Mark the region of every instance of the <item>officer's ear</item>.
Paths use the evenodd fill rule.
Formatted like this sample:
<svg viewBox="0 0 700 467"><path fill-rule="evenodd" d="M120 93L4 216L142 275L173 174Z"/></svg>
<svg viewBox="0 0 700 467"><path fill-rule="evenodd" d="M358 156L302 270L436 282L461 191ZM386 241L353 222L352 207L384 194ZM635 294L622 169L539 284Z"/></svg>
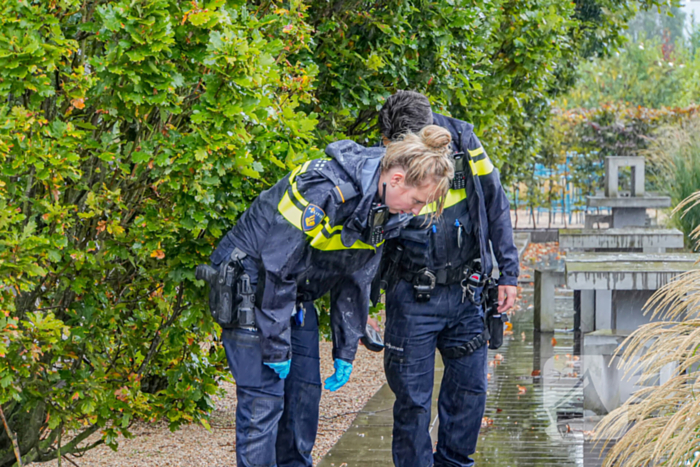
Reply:
<svg viewBox="0 0 700 467"><path fill-rule="evenodd" d="M395 188L398 187L403 187L405 183L405 173L401 168L396 168L392 174L389 181L390 185Z"/></svg>

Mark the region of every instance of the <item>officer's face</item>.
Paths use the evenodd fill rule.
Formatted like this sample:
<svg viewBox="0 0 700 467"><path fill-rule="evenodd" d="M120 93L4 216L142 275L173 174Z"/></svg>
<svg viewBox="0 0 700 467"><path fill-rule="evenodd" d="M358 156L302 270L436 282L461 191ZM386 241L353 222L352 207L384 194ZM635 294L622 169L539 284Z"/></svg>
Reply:
<svg viewBox="0 0 700 467"><path fill-rule="evenodd" d="M431 183L418 187L413 187L406 184L403 171L400 169L393 169L388 175L380 177L380 188L384 179L387 179L386 203L391 213L412 213L417 216L424 206L431 201L430 197L435 193L436 185Z"/></svg>

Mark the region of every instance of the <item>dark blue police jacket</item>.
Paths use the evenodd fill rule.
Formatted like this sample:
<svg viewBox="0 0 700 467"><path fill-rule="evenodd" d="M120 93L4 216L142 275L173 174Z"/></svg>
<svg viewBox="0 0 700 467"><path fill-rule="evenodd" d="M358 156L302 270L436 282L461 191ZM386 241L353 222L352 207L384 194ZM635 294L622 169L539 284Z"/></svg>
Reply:
<svg viewBox="0 0 700 467"><path fill-rule="evenodd" d="M426 267L434 271L445 269L461 268L470 261L481 257L483 273L491 274L493 267L490 242L499 267L500 274L498 285L516 285L519 272L519 262L517 250L514 244L509 202L501 185L498 171L494 167L473 131L473 125L456 119L433 113L433 123L449 130L452 136L454 149L469 155L470 160L466 175L466 189L452 189L448 192L442 216L431 221L430 216L435 210L435 205L426 205L419 215L413 218L392 243L400 242L404 248L401 260L401 268L416 272Z"/></svg>
<svg viewBox="0 0 700 467"><path fill-rule="evenodd" d="M329 145L325 152L331 158L310 161L298 167L268 190L264 191L243 214L233 229L227 233L211 256L211 261L216 267L237 247L255 259L261 270L258 287L264 287L261 303L256 303L255 318L261 337L263 360L267 362L279 362L291 359L290 338L290 320L297 303L321 298L326 292L331 291L331 326L333 338L333 357L352 362L367 321L370 285L380 261L382 244L376 247L368 244L369 218L372 203L378 199L378 185L383 149L363 147L351 141L339 141ZM394 237L407 217L391 216L385 231L386 238Z"/></svg>

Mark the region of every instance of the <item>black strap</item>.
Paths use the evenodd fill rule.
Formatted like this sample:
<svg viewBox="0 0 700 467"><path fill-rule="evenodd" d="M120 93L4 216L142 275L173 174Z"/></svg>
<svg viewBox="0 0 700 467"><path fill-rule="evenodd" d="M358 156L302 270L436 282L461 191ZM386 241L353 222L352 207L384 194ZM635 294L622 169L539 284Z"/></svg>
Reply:
<svg viewBox="0 0 700 467"><path fill-rule="evenodd" d="M459 346L450 347L443 349L439 349L443 357L449 359L455 359L470 355L480 348L487 344L490 339L490 335L488 330L488 326L484 322L484 331L467 342Z"/></svg>

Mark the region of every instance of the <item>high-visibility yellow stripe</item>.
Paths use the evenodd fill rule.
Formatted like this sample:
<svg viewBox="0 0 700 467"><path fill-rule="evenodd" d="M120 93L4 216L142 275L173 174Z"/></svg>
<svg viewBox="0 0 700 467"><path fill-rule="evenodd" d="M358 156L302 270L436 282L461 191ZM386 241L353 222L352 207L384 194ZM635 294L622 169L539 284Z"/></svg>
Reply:
<svg viewBox="0 0 700 467"><path fill-rule="evenodd" d="M444 208L447 208L457 204L463 200L467 197L465 189L450 189L447 194L445 200ZM429 203L420 211L419 215L429 214L435 212L437 208L437 203Z"/></svg>
<svg viewBox="0 0 700 467"><path fill-rule="evenodd" d="M484 152L483 146L473 150L469 150L470 158L470 167L473 174L480 176L487 175L491 173L494 169L494 167L487 155ZM473 159L482 154L485 156L483 158L475 162Z"/></svg>
<svg viewBox="0 0 700 467"><path fill-rule="evenodd" d="M312 246L318 249L326 251L333 251L349 249L374 249L374 247L359 240L357 240L352 246L347 247L343 244L341 239L342 225L332 227L329 222L328 218L326 217L322 229L315 229L307 234L313 237L310 242ZM324 229L326 233L324 235Z"/></svg>
<svg viewBox="0 0 700 467"><path fill-rule="evenodd" d="M311 246L317 249L325 251L334 251L352 249L375 249L375 247L358 240L352 246L348 247L342 244L341 237L342 225L331 227L329 221L327 215L322 222L313 229L305 232L310 238L310 242ZM303 231L302 225L303 213L292 200L289 194L289 190L286 189L278 205L278 210L287 221L297 228ZM310 161L293 170L289 177L289 181L292 193L298 202L304 206L308 206L308 201L304 199L298 191L295 179L297 175L305 172L310 164ZM324 234L324 228L328 236Z"/></svg>
<svg viewBox="0 0 700 467"><path fill-rule="evenodd" d="M293 193L295 197L302 205L307 206L308 202L301 196L297 189L296 181L293 179L299 174L294 174L294 178L290 177L290 183ZM310 160L301 166L299 173L304 173L307 169L311 162Z"/></svg>

